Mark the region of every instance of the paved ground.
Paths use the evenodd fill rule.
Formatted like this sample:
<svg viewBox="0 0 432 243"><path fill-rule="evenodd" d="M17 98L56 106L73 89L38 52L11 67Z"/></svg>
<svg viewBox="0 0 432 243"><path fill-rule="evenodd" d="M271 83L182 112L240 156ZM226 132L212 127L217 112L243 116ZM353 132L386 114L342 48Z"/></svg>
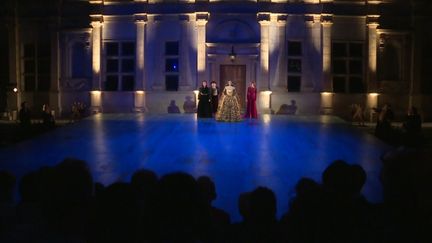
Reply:
<svg viewBox="0 0 432 243"><path fill-rule="evenodd" d="M327 116L289 116L263 115L257 120L247 120L237 123L220 123L210 119L197 120L194 115L185 115L99 114L76 123L43 133L31 139L0 149L0 169L7 169L19 176L45 165L54 165L67 156L87 160L95 180L107 184L119 180L127 181L135 170L141 168L152 169L160 175L175 171L185 171L195 176L208 175L215 180L218 192L216 205L230 212L234 219L238 219L237 200L239 194L260 185L270 187L277 194L279 215L286 210L289 199L293 196L295 183L302 177L310 177L319 181L322 172L330 162L336 159L343 159L351 163L361 164L368 174L368 180L363 192L369 200L376 202L381 200L381 187L378 176L381 166L379 157L391 148L370 134L335 117Z"/></svg>

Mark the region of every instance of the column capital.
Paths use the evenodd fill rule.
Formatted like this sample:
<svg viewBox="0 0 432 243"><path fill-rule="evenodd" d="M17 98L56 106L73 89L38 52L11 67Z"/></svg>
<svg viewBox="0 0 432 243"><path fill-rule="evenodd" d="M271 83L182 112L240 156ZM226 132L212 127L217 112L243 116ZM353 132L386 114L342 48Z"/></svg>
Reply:
<svg viewBox="0 0 432 243"><path fill-rule="evenodd" d="M271 17L272 19L272 21L276 22L276 25L280 27L282 27L286 26L287 20L287 15L274 14L274 15L273 17L273 13Z"/></svg>
<svg viewBox="0 0 432 243"><path fill-rule="evenodd" d="M147 14L145 13L141 13L137 14L134 14L135 22L137 24L144 24L148 21Z"/></svg>
<svg viewBox="0 0 432 243"><path fill-rule="evenodd" d="M90 15L91 22L91 26L94 28L99 27L103 25L103 15L101 14L96 14L94 15Z"/></svg>
<svg viewBox="0 0 432 243"><path fill-rule="evenodd" d="M272 15L271 13L261 12L259 13L257 13L257 19L260 25L269 25L271 20L272 20Z"/></svg>
<svg viewBox="0 0 432 243"><path fill-rule="evenodd" d="M182 14L180 15L179 16L179 20L183 22L188 22L194 19L194 16L192 16L189 14Z"/></svg>
<svg viewBox="0 0 432 243"><path fill-rule="evenodd" d="M197 25L200 26L205 26L207 23L209 19L209 15L211 15L207 12L197 12L195 13Z"/></svg>
<svg viewBox="0 0 432 243"><path fill-rule="evenodd" d="M323 26L324 27L330 27L333 23L333 15L331 14L322 14L321 17L321 23Z"/></svg>
<svg viewBox="0 0 432 243"><path fill-rule="evenodd" d="M304 16L305 20L306 23L310 25L312 25L316 23L321 23L321 15L319 14L308 14Z"/></svg>
<svg viewBox="0 0 432 243"><path fill-rule="evenodd" d="M366 25L370 28L377 28L379 25L379 21L380 15L367 15L366 21Z"/></svg>

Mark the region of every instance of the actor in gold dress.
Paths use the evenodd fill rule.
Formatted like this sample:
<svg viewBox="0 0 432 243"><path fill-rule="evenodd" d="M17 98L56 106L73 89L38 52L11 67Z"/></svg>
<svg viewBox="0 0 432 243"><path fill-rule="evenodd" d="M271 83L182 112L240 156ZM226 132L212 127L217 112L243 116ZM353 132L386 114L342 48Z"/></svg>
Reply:
<svg viewBox="0 0 432 243"><path fill-rule="evenodd" d="M239 99L236 92L235 87L233 86L231 81L226 82L228 83L223 90L221 98L219 102L218 112L216 114L216 120L218 121L233 122L237 121L241 121L241 119Z"/></svg>

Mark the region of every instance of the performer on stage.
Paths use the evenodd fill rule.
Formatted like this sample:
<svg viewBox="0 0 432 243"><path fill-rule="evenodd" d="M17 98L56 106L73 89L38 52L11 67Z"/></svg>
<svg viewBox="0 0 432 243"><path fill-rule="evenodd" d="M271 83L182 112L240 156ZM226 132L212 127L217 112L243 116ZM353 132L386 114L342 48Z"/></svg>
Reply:
<svg viewBox="0 0 432 243"><path fill-rule="evenodd" d="M202 85L199 89L198 100L199 100L198 105L197 116L200 118L207 118L212 117L210 101L211 100L210 95L210 90L207 86L207 82L203 80Z"/></svg>
<svg viewBox="0 0 432 243"><path fill-rule="evenodd" d="M257 97L257 90L254 82L251 82L247 90L247 104L245 118L251 118L256 119L257 117L256 99Z"/></svg>
<svg viewBox="0 0 432 243"><path fill-rule="evenodd" d="M233 86L231 81L228 81L222 93L221 99L219 103L218 111L216 114L216 120L221 121L232 122L237 121L241 121L240 108L239 99L236 92L235 87Z"/></svg>
<svg viewBox="0 0 432 243"><path fill-rule="evenodd" d="M217 113L219 97L219 89L215 81L212 81L211 84L211 99L212 113L215 114Z"/></svg>

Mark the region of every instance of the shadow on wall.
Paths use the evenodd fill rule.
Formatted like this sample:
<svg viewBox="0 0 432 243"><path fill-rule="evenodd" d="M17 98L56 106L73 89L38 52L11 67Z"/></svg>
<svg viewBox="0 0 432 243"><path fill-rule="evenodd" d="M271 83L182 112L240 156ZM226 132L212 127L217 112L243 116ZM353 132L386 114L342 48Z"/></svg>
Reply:
<svg viewBox="0 0 432 243"><path fill-rule="evenodd" d="M183 106L184 113L196 113L196 104L194 100L193 100L191 96L186 96L185 99ZM175 100L171 100L169 105L167 108L167 112L175 114L176 113L181 113L179 108L177 105Z"/></svg>
<svg viewBox="0 0 432 243"><path fill-rule="evenodd" d="M185 99L185 103L184 101L183 108L185 113L196 113L196 104L194 100L193 100L191 96L186 96Z"/></svg>
<svg viewBox="0 0 432 243"><path fill-rule="evenodd" d="M297 111L297 105L295 100L291 100L291 104L290 105L284 104L281 105L279 109L276 113L276 114L281 115L295 115Z"/></svg>
<svg viewBox="0 0 432 243"><path fill-rule="evenodd" d="M180 113L180 109L179 108L176 104L175 100L171 100L171 101L168 107L167 108L167 112L170 113Z"/></svg>

